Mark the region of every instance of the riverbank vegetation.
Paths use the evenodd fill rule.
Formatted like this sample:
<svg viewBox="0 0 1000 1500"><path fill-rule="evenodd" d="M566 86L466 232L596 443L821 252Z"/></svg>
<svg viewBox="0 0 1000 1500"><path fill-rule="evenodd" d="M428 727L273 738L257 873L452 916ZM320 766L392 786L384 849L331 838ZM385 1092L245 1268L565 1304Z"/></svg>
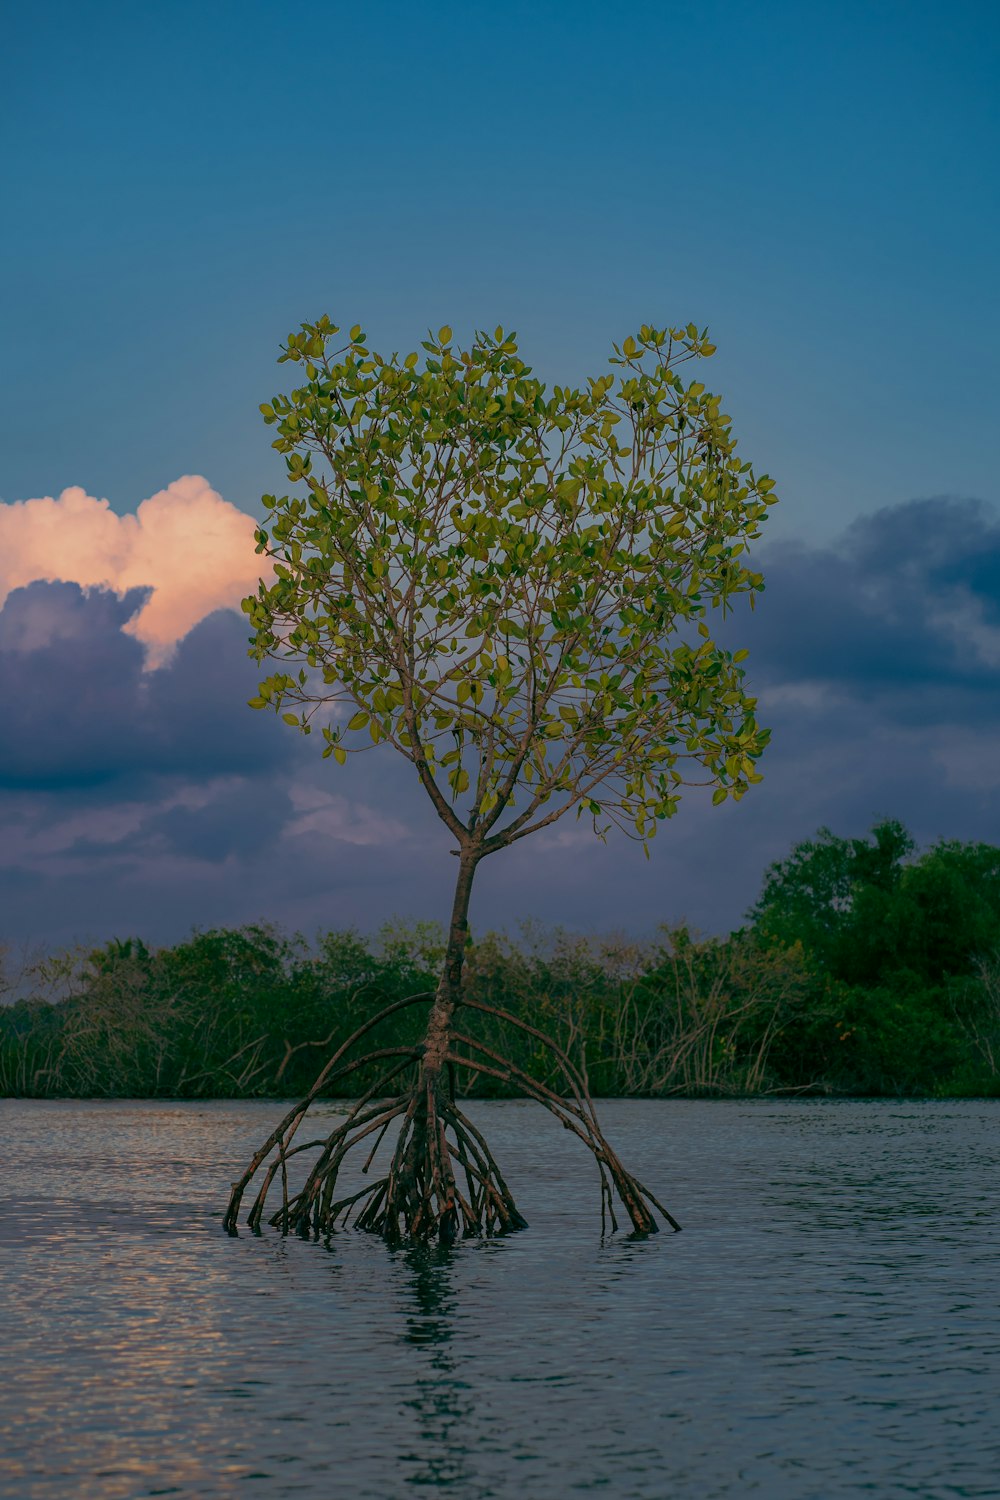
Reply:
<svg viewBox="0 0 1000 1500"><path fill-rule="evenodd" d="M525 927L517 939L486 933L467 950L467 994L553 1034L583 1074L593 1095L647 1097L806 1094L916 1096L1000 1095L1000 849L985 844L942 842L918 854L901 824L883 821L864 839L842 839L824 830L770 869L746 926L726 939L700 938L684 926L664 927L648 943ZM28 956L6 949L0 981L0 1094L23 1097L294 1097L307 1092L324 1061L351 1032L391 1002L435 987L445 939L436 926L389 926L371 940L353 932L328 932L311 944L264 925L200 932L173 947L153 948L133 937L93 950ZM560 1087L550 1053L526 1031L506 1029L503 1046L514 1065L552 1087ZM379 1028L380 1047L416 1045L422 1019L412 1007L398 1012ZM491 1098L518 1092L511 1083L465 1069L456 1081L460 1092ZM466 1011L465 1029L499 1051L499 1024L485 1012ZM344 1079L343 1093L362 1093L367 1079Z"/></svg>

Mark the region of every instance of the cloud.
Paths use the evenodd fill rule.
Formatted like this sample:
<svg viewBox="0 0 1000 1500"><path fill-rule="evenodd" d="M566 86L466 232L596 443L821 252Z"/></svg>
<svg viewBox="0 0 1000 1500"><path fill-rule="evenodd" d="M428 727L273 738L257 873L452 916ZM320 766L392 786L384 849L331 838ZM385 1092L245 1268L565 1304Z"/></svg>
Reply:
<svg viewBox="0 0 1000 1500"><path fill-rule="evenodd" d="M69 939L139 933L155 941L171 941L193 927L269 918L306 931L354 923L369 931L391 916L445 918L455 866L448 837L402 758L383 746L341 768L319 757L317 744L245 705L256 689L257 667L246 655L247 622L224 607L189 625L156 671L145 670L144 647L132 626L149 604L148 583L125 589L120 574L113 589L38 580L10 589L0 615L0 936ZM704 794L688 793L677 818L662 826L648 863L634 844L612 835L605 846L573 819L484 863L477 881L473 926L515 926L525 915L587 931L650 931L657 922L686 917L707 932L737 925L758 893L764 868L823 823L846 835L861 833L879 816L900 816L922 843L942 836L1000 842L1000 512L978 502L946 498L890 507L855 524L832 544L775 543L758 556L768 586L757 610L733 621L734 644L750 646L747 683L774 735L762 764L765 778L740 804L713 808Z"/></svg>
<svg viewBox="0 0 1000 1500"><path fill-rule="evenodd" d="M409 830L402 820L377 812L369 806L355 804L351 799L333 794L304 781L290 786L289 797L294 814L283 828L283 837L291 839L306 838L333 839L354 845L391 845L407 838Z"/></svg>
<svg viewBox="0 0 1000 1500"><path fill-rule="evenodd" d="M5 705L0 731L0 934L63 942L141 931L163 941L197 926L273 916L289 926L364 924L396 881L394 904L405 910L433 838L414 844L421 822L403 766L374 752L359 774L348 778L272 715L249 710L259 671L247 654L247 622L230 610L217 610L193 626L159 670L143 671L144 648L125 628L147 595L37 581L11 591L0 614L0 699Z"/></svg>
<svg viewBox="0 0 1000 1500"><path fill-rule="evenodd" d="M800 542L774 546L761 559L768 590L751 632L767 683L816 684L863 699L878 699L880 712L907 717L917 695L925 714L931 689L951 702L963 701L962 713L1000 714L1000 513L979 501L944 497L897 505L855 522L835 544L816 548ZM938 697L932 711L937 715L945 705Z"/></svg>
<svg viewBox="0 0 1000 1500"><path fill-rule="evenodd" d="M0 609L12 591L36 581L63 581L128 595L138 588L148 592L122 627L146 648L145 667L154 669L167 661L176 645L203 617L220 608L238 608L240 600L255 589L258 578L267 572L267 560L255 554L254 519L219 496L201 476L187 475L141 503L134 514L116 515L105 500L93 498L78 487L66 488L57 500L50 497L0 504Z"/></svg>
<svg viewBox="0 0 1000 1500"><path fill-rule="evenodd" d="M246 701L257 690L257 666L247 655L245 620L225 609L198 622L181 640L169 662L153 673L143 671L143 648L127 628L146 596L141 589L119 595L98 588L86 592L77 584L37 582L11 592L0 615L0 701L5 705L0 743L0 788L54 790L166 775L193 777L257 773L285 759L294 748L271 718L248 711Z"/></svg>

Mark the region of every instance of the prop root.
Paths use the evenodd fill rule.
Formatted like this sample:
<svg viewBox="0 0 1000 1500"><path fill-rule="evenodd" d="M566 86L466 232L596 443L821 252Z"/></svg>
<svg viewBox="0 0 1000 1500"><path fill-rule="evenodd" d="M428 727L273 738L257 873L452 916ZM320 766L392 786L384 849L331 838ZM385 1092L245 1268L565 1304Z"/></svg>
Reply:
<svg viewBox="0 0 1000 1500"><path fill-rule="evenodd" d="M656 1232L655 1208L675 1231L681 1227L647 1189L627 1172L604 1136L583 1077L563 1050L540 1030L504 1009L465 999L460 1004L531 1034L551 1051L567 1090L564 1095L538 1081L492 1046L450 1025L444 1052L437 1032L432 1063L430 1045L383 1047L343 1061L357 1043L384 1020L409 1005L429 1002L435 997L423 993L392 1004L356 1031L327 1063L307 1096L289 1111L234 1184L223 1223L228 1232L235 1233L245 1190L262 1167L265 1171L245 1222L258 1233L275 1179L280 1179L281 1203L267 1221L284 1232L319 1238L347 1225L376 1234L395 1246L405 1240L451 1242L460 1236L501 1234L527 1227L485 1139L455 1101L453 1087L444 1088L445 1075L453 1083L455 1066L503 1080L545 1107L590 1150L597 1163L600 1181L602 1230L618 1228L614 1207L616 1196L637 1233ZM389 1064L326 1137L292 1145L309 1108L324 1088L380 1061ZM386 1135L394 1127L396 1132L391 1158L382 1177L340 1197L336 1186L347 1157L365 1142L367 1153L361 1171L367 1174ZM288 1161L312 1149L317 1153L300 1188L290 1191Z"/></svg>

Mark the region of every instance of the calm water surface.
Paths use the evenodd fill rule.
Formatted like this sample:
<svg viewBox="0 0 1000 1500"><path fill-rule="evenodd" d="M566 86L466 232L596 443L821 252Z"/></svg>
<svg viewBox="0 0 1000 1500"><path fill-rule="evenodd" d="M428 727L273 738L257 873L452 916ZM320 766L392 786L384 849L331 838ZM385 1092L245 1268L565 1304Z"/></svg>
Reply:
<svg viewBox="0 0 1000 1500"><path fill-rule="evenodd" d="M219 1225L229 1180L281 1113L277 1104L0 1102L8 1196L0 1222L0 1492L17 1500L156 1496L397 1497L436 1487L464 1500L601 1495L609 1497L917 1497L1000 1496L1000 1265L996 1205L1000 1102L605 1103L601 1118L623 1158L682 1219L684 1234L600 1240L596 1172L582 1148L533 1104L472 1105L532 1227L506 1240L461 1244L449 1253L389 1252L380 1242L346 1233L324 1246L276 1236L226 1238Z"/></svg>

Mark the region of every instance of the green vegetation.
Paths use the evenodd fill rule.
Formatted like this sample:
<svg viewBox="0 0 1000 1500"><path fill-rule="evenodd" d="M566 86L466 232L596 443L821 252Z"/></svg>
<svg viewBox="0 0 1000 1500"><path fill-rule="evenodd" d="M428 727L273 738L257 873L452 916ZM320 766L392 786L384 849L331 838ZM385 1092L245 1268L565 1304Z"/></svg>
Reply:
<svg viewBox="0 0 1000 1500"><path fill-rule="evenodd" d="M897 1096L1000 1095L1000 849L982 844L940 843L918 855L901 824L884 821L865 839L841 839L824 830L769 870L747 926L727 939L700 941L684 928L661 931L653 942L603 941L526 929L518 943L489 934L469 948L464 979L470 997L505 1010L555 1036L597 1095L657 1097L811 1092ZM199 933L177 947L152 950L134 939L99 949L19 962L8 949L0 981L0 1093L28 1097L298 1097L306 1092L323 1062L354 1029L394 1000L435 987L446 939L435 927L387 928L372 943L353 933L329 933L312 946L264 927ZM506 1030L503 1045L514 1064L555 1089L561 1084L550 1049L527 1032ZM378 1033L382 1046L408 1046L418 1041L422 1019L412 1007L385 1020ZM463 1069L458 1090L489 1097L518 1092L514 1085ZM464 1028L488 1047L499 1048L502 1025L487 1013L465 1012ZM358 1095L370 1080L365 1072L345 1080L342 1092Z"/></svg>

